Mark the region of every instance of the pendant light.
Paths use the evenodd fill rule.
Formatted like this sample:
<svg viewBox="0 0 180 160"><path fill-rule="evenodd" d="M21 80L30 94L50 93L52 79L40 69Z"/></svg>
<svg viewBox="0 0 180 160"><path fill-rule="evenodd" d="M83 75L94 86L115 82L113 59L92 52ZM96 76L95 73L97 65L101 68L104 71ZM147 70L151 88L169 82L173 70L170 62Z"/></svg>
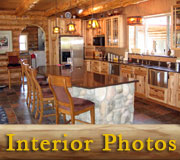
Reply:
<svg viewBox="0 0 180 160"><path fill-rule="evenodd" d="M92 1L92 9L91 10L92 14L92 18L88 21L88 25L87 28L90 29L96 29L100 27L98 22L93 16L93 0Z"/></svg>
<svg viewBox="0 0 180 160"><path fill-rule="evenodd" d="M67 27L68 32L72 32L71 33L76 31L75 24L71 21L67 26Z"/></svg>
<svg viewBox="0 0 180 160"><path fill-rule="evenodd" d="M73 20L70 20L70 22L71 23L67 24L67 31L71 33L75 32L76 31L75 24L71 21ZM71 7L71 0L70 1L70 9ZM71 19L71 16L70 18Z"/></svg>
<svg viewBox="0 0 180 160"><path fill-rule="evenodd" d="M55 34L59 34L60 32L60 27L58 27L58 23L57 14L57 0L56 1L56 16L55 14L56 20L56 25L57 26L53 27L53 33Z"/></svg>
<svg viewBox="0 0 180 160"><path fill-rule="evenodd" d="M133 17L128 17L127 20L127 24L129 25L133 25L131 26L135 25L133 26L138 25L143 25L143 17L141 16L131 16Z"/></svg>

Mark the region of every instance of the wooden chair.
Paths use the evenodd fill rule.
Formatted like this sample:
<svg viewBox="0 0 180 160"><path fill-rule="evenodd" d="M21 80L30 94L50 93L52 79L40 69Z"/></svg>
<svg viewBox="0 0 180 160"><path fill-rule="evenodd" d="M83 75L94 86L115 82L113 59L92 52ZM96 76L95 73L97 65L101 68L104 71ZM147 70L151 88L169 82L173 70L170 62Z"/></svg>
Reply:
<svg viewBox="0 0 180 160"><path fill-rule="evenodd" d="M24 83L25 73L25 69L23 63L28 64L26 63L28 62L23 59L20 60L21 68L21 76L23 87L24 90Z"/></svg>
<svg viewBox="0 0 180 160"><path fill-rule="evenodd" d="M19 57L17 56L8 56L8 59L9 63L7 67L8 69L8 73L9 85L9 89L11 89L11 84L13 79L13 82L17 82L21 84L21 64L19 62ZM12 80L12 75L17 75L15 74L19 74L18 79L17 78L13 78Z"/></svg>
<svg viewBox="0 0 180 160"><path fill-rule="evenodd" d="M23 64L25 75L27 79L27 95L26 102L28 106L29 109L30 107L31 102L32 104L32 99L31 99L33 91L33 85L30 79L30 75L31 76L28 69L29 68L29 64L27 64L23 63Z"/></svg>
<svg viewBox="0 0 180 160"><path fill-rule="evenodd" d="M66 114L71 116L71 120L66 123L73 122L71 123L74 124L75 124L75 120L81 122L82 123L87 123L87 122L76 119L75 118L75 116L85 112L90 111L91 119L91 124L95 124L95 118L94 103L88 100L83 99L79 98L71 97L71 95L68 90L68 87L72 87L71 84L70 77L66 77L51 75L49 75L48 78L49 84L55 98L56 116L56 121L57 125L59 122L59 113L63 113L65 124L66 122Z"/></svg>
<svg viewBox="0 0 180 160"><path fill-rule="evenodd" d="M30 69L31 75L33 82L34 82L37 95L37 107L35 117L36 119L40 113L39 122L39 123L43 123L42 122L43 117L55 116L57 114L52 114L44 115L44 104L48 104L48 103L52 104L52 108L51 106L50 109L54 109L54 97L49 87L46 86L44 87L40 85L36 77L36 70L31 68ZM49 109L48 107L47 109Z"/></svg>

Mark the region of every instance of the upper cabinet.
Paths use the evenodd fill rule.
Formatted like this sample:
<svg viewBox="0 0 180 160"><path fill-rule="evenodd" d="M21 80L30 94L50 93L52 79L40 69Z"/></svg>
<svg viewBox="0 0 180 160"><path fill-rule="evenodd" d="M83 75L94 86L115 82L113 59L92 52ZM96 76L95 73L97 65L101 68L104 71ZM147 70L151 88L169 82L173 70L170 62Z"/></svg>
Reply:
<svg viewBox="0 0 180 160"><path fill-rule="evenodd" d="M98 22L100 27L96 29L88 29L88 26L87 28L89 20L85 21L84 24L84 29L85 41L85 45L88 46L93 46L93 37L100 36L105 34L105 30L104 19L102 18L97 20L99 21Z"/></svg>
<svg viewBox="0 0 180 160"><path fill-rule="evenodd" d="M115 16L106 18L105 21L105 45L108 47L118 47L123 48L124 46L124 33L123 16L121 15L117 16Z"/></svg>
<svg viewBox="0 0 180 160"><path fill-rule="evenodd" d="M180 48L180 5L176 5L172 7L172 22L171 20L172 26L171 24L172 28L172 36L171 40L172 44L172 49L177 50L179 50Z"/></svg>

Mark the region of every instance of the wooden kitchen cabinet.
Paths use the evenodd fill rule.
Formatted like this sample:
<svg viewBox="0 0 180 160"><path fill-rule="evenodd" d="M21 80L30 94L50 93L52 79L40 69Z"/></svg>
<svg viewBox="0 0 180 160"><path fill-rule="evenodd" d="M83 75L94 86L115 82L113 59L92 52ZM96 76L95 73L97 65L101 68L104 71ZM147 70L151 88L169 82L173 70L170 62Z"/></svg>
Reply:
<svg viewBox="0 0 180 160"><path fill-rule="evenodd" d="M101 62L100 61L96 61L94 60L92 61L91 62L91 71L95 73L100 73L101 66Z"/></svg>
<svg viewBox="0 0 180 160"><path fill-rule="evenodd" d="M122 76L128 78L134 78L134 70L132 66L126 65L125 66L124 64L120 66L121 70L120 68L120 76Z"/></svg>
<svg viewBox="0 0 180 160"><path fill-rule="evenodd" d="M160 102L167 103L167 99L168 89L155 86L151 85L148 85L148 98L155 100Z"/></svg>
<svg viewBox="0 0 180 160"><path fill-rule="evenodd" d="M109 74L109 63L108 62L104 62L93 60L90 61L91 66L91 70L90 68L91 72L105 74ZM87 61L86 63L88 63Z"/></svg>
<svg viewBox="0 0 180 160"><path fill-rule="evenodd" d="M86 70L90 72L91 70L91 61L89 60L85 60L85 62Z"/></svg>
<svg viewBox="0 0 180 160"><path fill-rule="evenodd" d="M176 93L176 107L180 108L180 75L178 72L176 75L177 81L173 82L176 84L177 84L176 89L177 89L175 93Z"/></svg>
<svg viewBox="0 0 180 160"><path fill-rule="evenodd" d="M104 26L105 21L104 18L96 20L98 21L100 27L96 29L88 29L88 26L87 28L89 20L85 21L84 24L84 28L85 42L85 46L93 46L93 37L105 35L105 24Z"/></svg>
<svg viewBox="0 0 180 160"><path fill-rule="evenodd" d="M99 28L95 29L94 32L94 36L100 36L105 35L105 20L106 19L102 18L97 20L99 24Z"/></svg>
<svg viewBox="0 0 180 160"><path fill-rule="evenodd" d="M107 62L101 62L101 69L100 69L102 74L109 74L109 63Z"/></svg>
<svg viewBox="0 0 180 160"><path fill-rule="evenodd" d="M171 39L172 49L176 50L180 50L180 15L179 11L180 9L180 5L175 5L172 7L171 16L171 18L172 16L171 21L172 32L171 37L172 35Z"/></svg>
<svg viewBox="0 0 180 160"><path fill-rule="evenodd" d="M123 20L123 16L121 15L117 16L113 16L105 19L105 46L108 47L118 47L123 48L124 46L124 36L123 32L124 34Z"/></svg>
<svg viewBox="0 0 180 160"><path fill-rule="evenodd" d="M176 96L176 107L180 108L180 91L177 91Z"/></svg>
<svg viewBox="0 0 180 160"><path fill-rule="evenodd" d="M180 82L176 79L178 78L178 74L177 73L169 72L168 87L168 104L174 106L176 106L176 98L177 94L176 96L178 84L177 82Z"/></svg>
<svg viewBox="0 0 180 160"><path fill-rule="evenodd" d="M135 89L136 95L139 95L146 96L147 92L147 85L148 81L147 83L148 75L148 70L145 68L139 67L135 67L134 70L134 78L139 81L135 83Z"/></svg>
<svg viewBox="0 0 180 160"><path fill-rule="evenodd" d="M84 33L85 37L84 35L85 41L85 46L93 46L93 38L95 34L95 31L92 29L88 29L87 25L88 27L88 20L84 22L84 26L85 24L84 29Z"/></svg>

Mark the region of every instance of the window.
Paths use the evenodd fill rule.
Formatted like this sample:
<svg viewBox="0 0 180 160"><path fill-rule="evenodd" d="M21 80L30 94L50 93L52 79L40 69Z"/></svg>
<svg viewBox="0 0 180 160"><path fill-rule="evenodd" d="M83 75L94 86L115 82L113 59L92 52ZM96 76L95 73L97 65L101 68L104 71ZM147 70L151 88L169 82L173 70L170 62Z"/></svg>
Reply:
<svg viewBox="0 0 180 160"><path fill-rule="evenodd" d="M129 26L129 50L132 54L135 51L139 50L141 54L156 55L167 55L168 50L171 48L170 39L170 20L171 20L169 15L166 15L162 16L146 17L144 20L144 25L142 26Z"/></svg>
<svg viewBox="0 0 180 160"><path fill-rule="evenodd" d="M19 41L20 47L20 51L24 51L22 52L28 51L28 35L20 35Z"/></svg>

